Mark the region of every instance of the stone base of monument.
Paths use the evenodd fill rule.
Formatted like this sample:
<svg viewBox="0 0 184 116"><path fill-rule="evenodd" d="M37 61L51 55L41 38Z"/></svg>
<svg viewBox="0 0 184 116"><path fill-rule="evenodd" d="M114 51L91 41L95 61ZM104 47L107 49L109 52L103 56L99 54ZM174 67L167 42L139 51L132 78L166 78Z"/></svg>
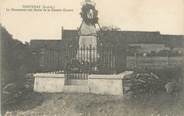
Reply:
<svg viewBox="0 0 184 116"><path fill-rule="evenodd" d="M74 79L65 79L65 85L71 86L69 85L81 86L79 85L83 86L87 86L88 84L88 80Z"/></svg>
<svg viewBox="0 0 184 116"><path fill-rule="evenodd" d="M89 87L86 85L87 86L83 85L79 85L77 86L75 85L68 85L64 86L63 92L66 93L89 93Z"/></svg>
<svg viewBox="0 0 184 116"><path fill-rule="evenodd" d="M89 88L91 93L107 95L123 95L123 81L120 75L90 75L89 78Z"/></svg>
<svg viewBox="0 0 184 116"><path fill-rule="evenodd" d="M39 74L34 74L34 91L37 92L45 92L52 93L59 92L63 92L64 86L65 81L64 74L59 74L43 73L37 73Z"/></svg>
<svg viewBox="0 0 184 116"><path fill-rule="evenodd" d="M67 82L64 76L64 74L55 74L43 73L35 74L34 77L35 78L34 85L34 91L39 92L56 93L60 92L69 93L90 93L106 95L123 95L123 78L126 76L131 74L133 72L123 72L125 73L110 75L93 75L95 74L89 75L89 76L87 80L70 80L70 82Z"/></svg>

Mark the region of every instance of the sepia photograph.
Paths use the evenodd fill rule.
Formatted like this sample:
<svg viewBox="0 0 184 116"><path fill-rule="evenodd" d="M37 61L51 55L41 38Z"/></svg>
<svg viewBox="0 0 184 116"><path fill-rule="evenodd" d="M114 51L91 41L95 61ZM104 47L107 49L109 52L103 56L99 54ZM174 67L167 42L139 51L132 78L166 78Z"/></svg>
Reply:
<svg viewBox="0 0 184 116"><path fill-rule="evenodd" d="M3 116L184 116L184 0L0 0L0 64L1 98L0 102L1 106L0 115Z"/></svg>

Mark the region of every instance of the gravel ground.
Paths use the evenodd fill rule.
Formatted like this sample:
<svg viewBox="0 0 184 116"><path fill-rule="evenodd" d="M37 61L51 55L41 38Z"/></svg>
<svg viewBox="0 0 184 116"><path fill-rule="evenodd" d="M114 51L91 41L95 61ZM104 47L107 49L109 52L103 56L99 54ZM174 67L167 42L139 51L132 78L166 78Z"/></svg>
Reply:
<svg viewBox="0 0 184 116"><path fill-rule="evenodd" d="M41 93L43 94L35 93L29 93L24 96L25 97L18 99L16 105L9 105L5 107L6 111L5 115L8 116L43 116L100 116L184 116L184 99L182 94L178 95L177 97L173 97L173 95L169 95L165 93L160 93L157 95L149 97L144 96L142 99L136 100L137 99L132 100L128 100L120 96L107 96L103 95L85 94L79 94L75 93L69 94L64 93L56 94L51 94Z"/></svg>

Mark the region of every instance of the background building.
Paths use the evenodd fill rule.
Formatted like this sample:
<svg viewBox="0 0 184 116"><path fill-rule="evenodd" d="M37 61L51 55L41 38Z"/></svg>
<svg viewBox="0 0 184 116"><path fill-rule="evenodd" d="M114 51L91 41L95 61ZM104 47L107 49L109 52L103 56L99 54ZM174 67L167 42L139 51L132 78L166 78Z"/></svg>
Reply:
<svg viewBox="0 0 184 116"><path fill-rule="evenodd" d="M168 65L168 61L170 64L180 65L183 64L184 44L184 35L163 35L158 32L153 32L131 31L119 31L113 30L111 31L102 31L98 33L99 39L97 44L98 48L101 47L106 47L113 46L115 50L114 49L113 55L117 56L116 63L117 64L116 69L123 69L133 67L138 64L142 61L147 61L147 63L141 65L147 65L149 62L149 67L158 64ZM46 71L63 70L66 64L67 54L70 51L67 51L68 48L72 48L76 50L78 49L79 38L77 30L70 30L62 29L62 40L31 40L30 45L33 54L37 57L38 61L37 63L40 71ZM141 60L137 60L138 57L142 59ZM170 62L168 59L170 56ZM115 49L115 47L118 48L119 49Z"/></svg>

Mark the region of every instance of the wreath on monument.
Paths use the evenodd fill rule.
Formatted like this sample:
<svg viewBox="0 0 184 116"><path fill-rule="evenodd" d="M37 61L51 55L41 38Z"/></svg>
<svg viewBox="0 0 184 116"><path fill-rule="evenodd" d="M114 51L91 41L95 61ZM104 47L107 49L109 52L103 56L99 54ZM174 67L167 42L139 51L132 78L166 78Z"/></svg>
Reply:
<svg viewBox="0 0 184 116"><path fill-rule="evenodd" d="M85 22L87 24L94 24L98 23L98 18L97 14L98 16L98 11L96 10L94 5L89 4L85 4L85 6L84 4L81 10L83 11L80 13L82 18Z"/></svg>

